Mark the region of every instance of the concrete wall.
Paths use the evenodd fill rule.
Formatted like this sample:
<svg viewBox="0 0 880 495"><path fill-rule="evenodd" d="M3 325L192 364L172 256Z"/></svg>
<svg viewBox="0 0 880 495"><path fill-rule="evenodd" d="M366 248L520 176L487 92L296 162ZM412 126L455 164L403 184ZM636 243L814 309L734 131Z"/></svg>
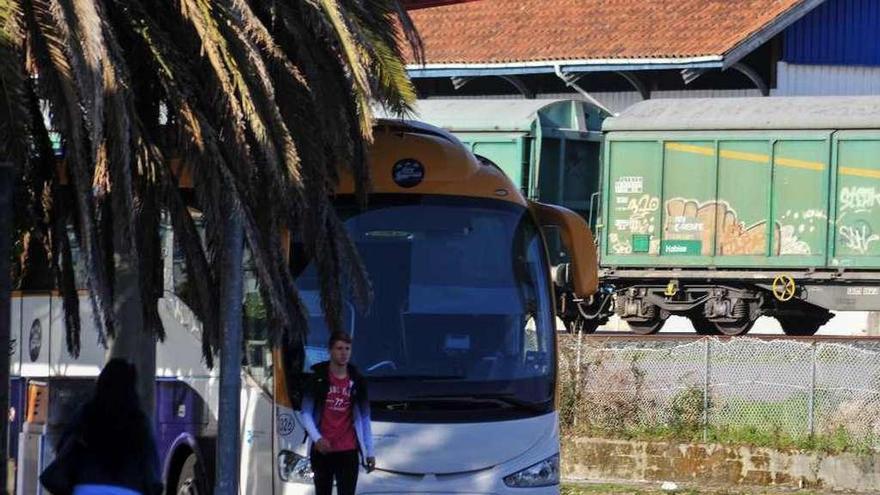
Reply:
<svg viewBox="0 0 880 495"><path fill-rule="evenodd" d="M740 446L727 446L707 444L687 444L660 442L635 442L585 438L563 439L562 454L562 476L568 480L661 482L670 481L695 484L699 486L712 485L728 487L747 486L770 486L786 488L806 488L864 493L880 493L880 455L828 454L788 451Z"/></svg>

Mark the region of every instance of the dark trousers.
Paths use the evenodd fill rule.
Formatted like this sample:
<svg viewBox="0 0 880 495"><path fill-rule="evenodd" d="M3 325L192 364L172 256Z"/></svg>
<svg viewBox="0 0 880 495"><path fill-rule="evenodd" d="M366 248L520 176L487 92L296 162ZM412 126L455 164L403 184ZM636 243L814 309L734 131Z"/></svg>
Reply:
<svg viewBox="0 0 880 495"><path fill-rule="evenodd" d="M337 495L355 495L355 492L359 470L359 454L357 450L334 452L327 454L322 454L312 447L310 458L313 472L316 495L331 495L332 492L334 477L337 485Z"/></svg>

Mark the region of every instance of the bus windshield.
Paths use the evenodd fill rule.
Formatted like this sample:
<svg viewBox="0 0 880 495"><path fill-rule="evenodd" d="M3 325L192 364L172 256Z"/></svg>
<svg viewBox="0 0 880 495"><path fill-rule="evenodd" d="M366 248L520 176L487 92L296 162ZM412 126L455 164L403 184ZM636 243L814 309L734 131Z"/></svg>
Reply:
<svg viewBox="0 0 880 495"><path fill-rule="evenodd" d="M484 408L517 413L534 412L552 408L556 358L549 278L544 243L526 208L508 202L473 198L401 195L371 198L369 209L362 210L342 205L338 209L368 271L375 294L371 306L363 311L346 302L344 322L354 341L352 360L369 379L371 400L393 411L445 411L454 417L454 412ZM321 311L317 271L311 260L291 259L300 292L311 316L306 348L305 373L314 364L327 359L328 330Z"/></svg>

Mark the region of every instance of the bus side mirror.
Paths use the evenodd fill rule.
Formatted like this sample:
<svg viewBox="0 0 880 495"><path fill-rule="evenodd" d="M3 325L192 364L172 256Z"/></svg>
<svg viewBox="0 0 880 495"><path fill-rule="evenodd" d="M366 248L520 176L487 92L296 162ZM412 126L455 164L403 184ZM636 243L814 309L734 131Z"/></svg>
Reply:
<svg viewBox="0 0 880 495"><path fill-rule="evenodd" d="M591 231L585 220L575 212L559 206L534 202L530 202L530 207L542 228L546 226L552 226L558 229L563 245L570 255L571 263L566 269L561 266L555 270L565 269L568 273L561 277L553 277L560 280L571 280L574 294L579 298L586 299L595 293L598 288L598 271L596 250Z"/></svg>

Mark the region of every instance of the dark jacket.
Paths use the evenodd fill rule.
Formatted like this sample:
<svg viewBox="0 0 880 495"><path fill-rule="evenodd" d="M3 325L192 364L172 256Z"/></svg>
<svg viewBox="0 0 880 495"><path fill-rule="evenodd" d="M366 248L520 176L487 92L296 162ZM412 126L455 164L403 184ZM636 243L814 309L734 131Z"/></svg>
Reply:
<svg viewBox="0 0 880 495"><path fill-rule="evenodd" d="M62 437L58 444L56 458L41 474L40 481L47 490L54 495L69 495L77 485L109 485L127 488L148 495L157 495L162 493L163 486L161 478L157 448L150 428L146 424L144 429L147 433L142 454L134 452L120 463L118 467L112 468L102 463L100 453L90 446L82 433L79 421L75 421L73 425ZM141 420L148 423L145 415Z"/></svg>
<svg viewBox="0 0 880 495"><path fill-rule="evenodd" d="M329 362L324 361L311 367L313 373L304 390L300 420L307 433L310 444L317 441L321 438L320 429L320 423L327 396L329 392ZM366 379L353 364L348 364L348 373L352 386L351 396L354 426L358 442L359 450L363 461L368 457L374 457L371 426L371 416Z"/></svg>

